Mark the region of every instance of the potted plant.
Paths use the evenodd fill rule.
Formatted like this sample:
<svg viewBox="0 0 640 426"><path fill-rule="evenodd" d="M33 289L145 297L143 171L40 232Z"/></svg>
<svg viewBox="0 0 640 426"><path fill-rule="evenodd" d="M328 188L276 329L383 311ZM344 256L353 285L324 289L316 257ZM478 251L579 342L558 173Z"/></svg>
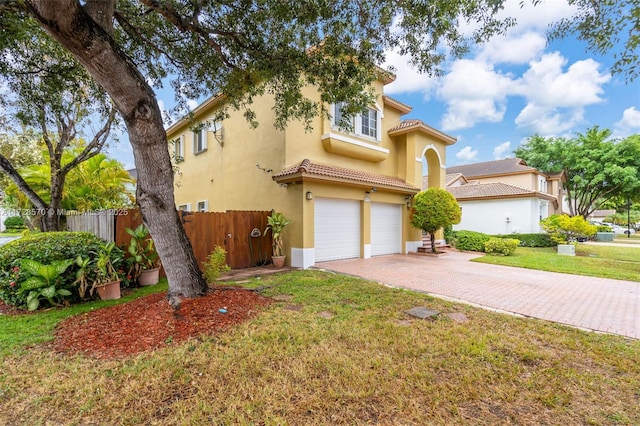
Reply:
<svg viewBox="0 0 640 426"><path fill-rule="evenodd" d="M291 222L281 213L272 212L271 216L267 217L268 224L265 230L265 235L267 231L271 230L273 242L272 245L273 251L272 260L275 267L284 267L285 257L283 250L284 249L282 235L283 229Z"/></svg>
<svg viewBox="0 0 640 426"><path fill-rule="evenodd" d="M95 265L94 269L95 277L92 285L91 294L95 288L102 300L109 300L118 299L121 297L120 284L120 278L112 262L111 256L112 252L115 247L115 243L111 242L105 245L102 249L98 251L95 261ZM78 266L82 268L82 264Z"/></svg>
<svg viewBox="0 0 640 426"><path fill-rule="evenodd" d="M129 257L131 264L130 272L134 280L136 278L141 286L148 286L157 284L159 280L159 272L160 268L159 257L155 249L154 241L149 236L149 230L143 223L134 229L126 228L125 230L131 237L130 243L128 249Z"/></svg>

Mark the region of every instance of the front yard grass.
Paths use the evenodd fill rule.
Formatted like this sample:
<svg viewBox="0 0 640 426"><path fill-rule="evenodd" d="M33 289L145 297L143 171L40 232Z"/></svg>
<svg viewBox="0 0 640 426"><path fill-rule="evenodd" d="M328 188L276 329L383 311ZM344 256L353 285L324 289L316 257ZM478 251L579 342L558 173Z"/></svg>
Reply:
<svg viewBox="0 0 640 426"><path fill-rule="evenodd" d="M290 300L275 303L253 319L224 334L207 336L123 360L98 361L80 356L61 356L42 344L27 348L16 346L20 337L10 338L15 348L0 358L0 419L8 424L257 424L273 425L438 424L639 424L640 342L609 335L591 333L543 321L512 317L429 297L425 294L392 288L359 279L318 271L295 271L251 281L248 286L267 286L265 296L290 295ZM403 310L422 305L443 312L434 320L410 319ZM14 326L24 320L19 317L0 317L0 333L4 336L21 332ZM49 317L49 339L53 322L78 311L65 309L53 319L51 312L32 315ZM466 321L458 322L445 313L465 314Z"/></svg>
<svg viewBox="0 0 640 426"><path fill-rule="evenodd" d="M579 244L576 248L576 256L558 255L555 248L533 248L519 247L512 256L494 256L488 255L472 260L479 262L532 269L573 274L633 281L640 281L640 249L633 247L619 247L591 244Z"/></svg>

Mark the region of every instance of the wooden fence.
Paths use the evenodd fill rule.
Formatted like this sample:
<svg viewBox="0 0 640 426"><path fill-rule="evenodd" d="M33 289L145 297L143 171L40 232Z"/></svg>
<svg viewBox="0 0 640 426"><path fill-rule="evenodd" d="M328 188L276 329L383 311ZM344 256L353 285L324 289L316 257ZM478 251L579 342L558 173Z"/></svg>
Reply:
<svg viewBox="0 0 640 426"><path fill-rule="evenodd" d="M110 210L95 211L79 214L74 214L72 215L67 213L66 218L66 226L69 231L78 232L89 232L109 242L115 241L115 218L119 212L124 212L121 210L110 209Z"/></svg>
<svg viewBox="0 0 640 426"><path fill-rule="evenodd" d="M228 211L223 213L215 212L180 212L187 236L191 242L196 259L202 269L202 263L214 249L216 245L223 247L227 253L227 263L232 269L246 268L263 264L270 260L272 251L272 242L271 233L263 236L267 223L267 218L271 212L267 211ZM138 209L119 212L115 217L115 241L117 246L128 246L130 237L124 229L137 227L142 221Z"/></svg>

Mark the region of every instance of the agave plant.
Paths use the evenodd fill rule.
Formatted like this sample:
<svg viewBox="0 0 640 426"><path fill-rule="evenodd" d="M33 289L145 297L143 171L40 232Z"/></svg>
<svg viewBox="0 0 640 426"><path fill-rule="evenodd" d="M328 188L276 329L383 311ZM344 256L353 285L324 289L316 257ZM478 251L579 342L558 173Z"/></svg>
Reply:
<svg viewBox="0 0 640 426"><path fill-rule="evenodd" d="M21 259L21 267L23 271L30 275L21 285L21 292L29 292L27 298L27 306L30 311L38 309L41 299L45 299L52 305L58 305L56 299L72 295L69 290L62 288L56 288L58 279L73 262L73 260L66 260L52 261L51 264L43 264L34 260L28 259Z"/></svg>

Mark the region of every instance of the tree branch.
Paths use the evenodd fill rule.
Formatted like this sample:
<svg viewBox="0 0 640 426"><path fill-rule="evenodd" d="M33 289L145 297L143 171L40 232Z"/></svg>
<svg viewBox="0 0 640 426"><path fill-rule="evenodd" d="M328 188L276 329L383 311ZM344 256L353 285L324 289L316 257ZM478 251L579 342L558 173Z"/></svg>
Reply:
<svg viewBox="0 0 640 426"><path fill-rule="evenodd" d="M65 176L68 172L79 164L91 158L100 153L109 137L110 132L112 125L115 120L117 111L114 106L112 106L109 113L107 120L99 131L94 136L90 143L88 143L81 153L63 167L61 168L60 173Z"/></svg>
<svg viewBox="0 0 640 426"><path fill-rule="evenodd" d="M0 168L16 185L20 191L24 193L34 206L38 209L45 209L49 207L44 201L27 183L12 165L7 158L0 154Z"/></svg>

